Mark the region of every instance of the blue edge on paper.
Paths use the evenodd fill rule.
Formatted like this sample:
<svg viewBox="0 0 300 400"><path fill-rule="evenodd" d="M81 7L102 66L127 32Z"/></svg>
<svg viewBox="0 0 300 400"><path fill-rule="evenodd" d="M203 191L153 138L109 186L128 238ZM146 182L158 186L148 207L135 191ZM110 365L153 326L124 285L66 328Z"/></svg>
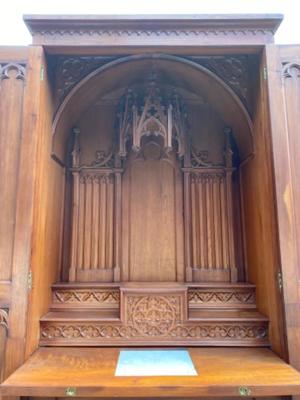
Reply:
<svg viewBox="0 0 300 400"><path fill-rule="evenodd" d="M121 350L119 356L115 373L115 376L194 376L198 375L188 351L184 349L156 350Z"/></svg>

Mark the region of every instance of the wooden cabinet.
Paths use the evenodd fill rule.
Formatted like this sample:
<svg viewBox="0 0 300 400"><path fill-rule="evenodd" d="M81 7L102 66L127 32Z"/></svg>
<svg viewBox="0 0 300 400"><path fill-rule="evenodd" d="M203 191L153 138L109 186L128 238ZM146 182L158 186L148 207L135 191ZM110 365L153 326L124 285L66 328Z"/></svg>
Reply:
<svg viewBox="0 0 300 400"><path fill-rule="evenodd" d="M278 47L273 44L273 36L282 16L265 15L260 16L172 17L70 17L26 16L25 20L33 35L33 45L27 49L0 49L1 79L1 174L4 178L1 199L1 262L0 275L2 376L3 396L62 397L72 394L81 397L178 397L283 396L300 394L300 374L286 363L299 368L299 321L297 170L297 136L299 84L299 47ZM120 347L166 347L187 346L199 375L195 378L184 377L179 385L174 377L120 379L113 376Z"/></svg>

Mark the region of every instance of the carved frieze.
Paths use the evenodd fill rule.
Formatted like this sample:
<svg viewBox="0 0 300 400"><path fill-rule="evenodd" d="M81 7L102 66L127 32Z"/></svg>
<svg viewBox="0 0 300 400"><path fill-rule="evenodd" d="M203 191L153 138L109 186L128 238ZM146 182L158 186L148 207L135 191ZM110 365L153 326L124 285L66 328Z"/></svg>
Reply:
<svg viewBox="0 0 300 400"><path fill-rule="evenodd" d="M114 342L128 344L133 340L142 341L148 339L156 339L158 342L166 340L171 340L177 342L191 341L196 342L200 345L211 342L242 341L244 345L248 342L258 341L266 344L268 333L267 325L255 322L251 323L217 323L203 324L199 323L187 324L176 324L169 329L166 336L164 328L161 333L157 330L151 329L144 332L131 325L124 325L116 323L77 323L69 324L56 322L42 325L41 332L41 340L50 345L53 340L62 343L78 339L78 343L95 344L94 340L98 340L98 344L106 345Z"/></svg>
<svg viewBox="0 0 300 400"><path fill-rule="evenodd" d="M88 173L86 172L80 175L80 183L83 184L89 183L104 184L113 184L114 182L114 175L111 173L103 173L100 171L98 171L93 173L94 172Z"/></svg>
<svg viewBox="0 0 300 400"><path fill-rule="evenodd" d="M71 290L58 290L53 290L53 302L61 304L84 305L106 305L111 304L118 305L120 298L119 291L118 289L114 290L113 289L105 290L104 289L100 290L95 289L91 290L81 290L77 289Z"/></svg>
<svg viewBox="0 0 300 400"><path fill-rule="evenodd" d="M199 28L195 28L190 29L186 28L176 29L139 29L135 28L117 29L112 28L100 29L95 28L93 29L69 29L65 28L57 29L37 29L31 34L34 36L65 36L80 37L89 36L126 37L130 37L134 36L139 37L154 37L163 36L168 37L173 36L178 37L182 36L186 37L213 36L250 35L254 36L259 35L267 35L275 33L272 29L264 28L230 28L230 30L224 28L217 29Z"/></svg>
<svg viewBox="0 0 300 400"><path fill-rule="evenodd" d="M241 304L239 305L248 304L255 304L255 293L253 290L243 291L212 291L196 290L190 289L188 292L188 300L190 305L205 304Z"/></svg>

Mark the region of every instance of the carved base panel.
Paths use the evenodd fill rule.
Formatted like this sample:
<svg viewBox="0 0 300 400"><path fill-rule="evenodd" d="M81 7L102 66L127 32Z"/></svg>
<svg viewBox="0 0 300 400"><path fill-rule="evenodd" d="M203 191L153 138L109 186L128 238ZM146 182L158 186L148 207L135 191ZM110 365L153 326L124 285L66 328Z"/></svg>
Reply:
<svg viewBox="0 0 300 400"><path fill-rule="evenodd" d="M189 308L193 309L197 308L201 309L206 308L235 308L242 309L256 308L255 286L253 285L242 286L238 285L231 285L212 288L204 285L200 286L190 286L188 290L188 300Z"/></svg>
<svg viewBox="0 0 300 400"><path fill-rule="evenodd" d="M265 322L218 322L212 323L194 322L178 323L168 320L166 321L162 320L152 321L145 323L137 321L126 324L119 322L88 322L82 323L73 321L68 323L60 322L50 323L46 322L42 322L40 344L49 346L54 345L69 346L73 345L80 346L124 346L129 345L158 346L162 345L217 346L268 346L268 328Z"/></svg>
<svg viewBox="0 0 300 400"><path fill-rule="evenodd" d="M213 287L203 284L188 286L184 284L138 284L105 285L73 284L68 288L68 284L53 285L53 301L50 313L44 316L41 321L41 333L40 344L50 346L136 346L140 345L151 346L193 345L198 346L264 346L268 345L268 320L260 315L255 308L255 287L251 285L238 285L225 284Z"/></svg>
<svg viewBox="0 0 300 400"><path fill-rule="evenodd" d="M72 286L67 284L59 284L52 287L52 303L51 310L54 311L58 310L75 311L82 309L95 309L99 310L106 309L119 309L120 297L120 292L119 287L106 285L92 285L86 284L82 286L76 285Z"/></svg>

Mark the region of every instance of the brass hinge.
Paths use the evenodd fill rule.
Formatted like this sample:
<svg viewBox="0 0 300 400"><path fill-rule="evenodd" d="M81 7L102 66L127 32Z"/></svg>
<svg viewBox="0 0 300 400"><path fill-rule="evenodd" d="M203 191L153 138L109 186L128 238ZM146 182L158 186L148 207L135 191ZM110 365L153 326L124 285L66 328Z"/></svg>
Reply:
<svg viewBox="0 0 300 400"><path fill-rule="evenodd" d="M277 279L278 287L280 291L281 292L283 288L283 280L282 273L279 271L277 274Z"/></svg>
<svg viewBox="0 0 300 400"><path fill-rule="evenodd" d="M266 80L267 80L267 68L265 67L263 67L263 79Z"/></svg>
<svg viewBox="0 0 300 400"><path fill-rule="evenodd" d="M41 66L40 73L40 80L43 81L44 79L44 66Z"/></svg>
<svg viewBox="0 0 300 400"><path fill-rule="evenodd" d="M27 281L27 287L29 291L32 289L33 281L32 275L32 271L31 270L28 272Z"/></svg>

